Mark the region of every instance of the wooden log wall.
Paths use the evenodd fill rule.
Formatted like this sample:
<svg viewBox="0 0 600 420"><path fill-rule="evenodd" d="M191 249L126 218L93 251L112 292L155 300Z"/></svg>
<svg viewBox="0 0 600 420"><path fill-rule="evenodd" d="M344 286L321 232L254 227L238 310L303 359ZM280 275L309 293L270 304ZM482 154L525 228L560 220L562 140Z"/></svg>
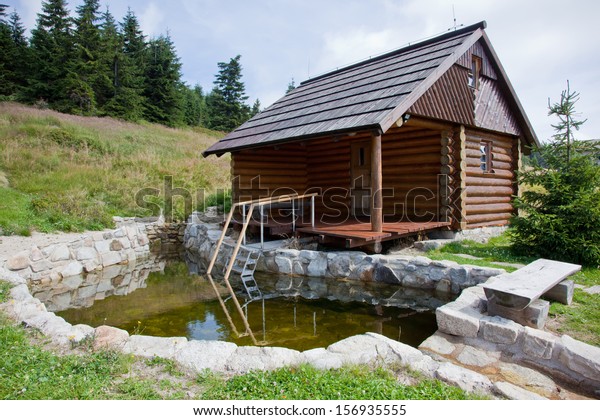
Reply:
<svg viewBox="0 0 600 420"><path fill-rule="evenodd" d="M232 153L231 165L232 185L232 192L234 201L247 200L281 195L295 192L303 194L307 186L307 146L299 143L295 143L279 146L271 146L258 149L245 150Z"/></svg>
<svg viewBox="0 0 600 420"><path fill-rule="evenodd" d="M383 136L382 142L383 158L384 218L398 220L402 219L415 221L426 220L439 220L440 205L439 186L439 175L442 167L441 160L441 138L440 131L417 127L402 127L388 130Z"/></svg>
<svg viewBox="0 0 600 420"><path fill-rule="evenodd" d="M321 195L315 201L316 212L319 217L325 216L323 221L348 218L351 214L350 209L351 202L350 193L351 176L350 172L351 158L351 142L358 141L370 141L371 137L369 133L360 133L352 137L334 138L328 138L313 140L308 143L307 173L307 193L317 192Z"/></svg>
<svg viewBox="0 0 600 420"><path fill-rule="evenodd" d="M515 192L515 165L514 160L516 152L514 150L517 139L508 135L503 135L467 130L465 146L466 168L466 198L464 207L466 215L467 229L488 226L502 226L507 225L513 212L512 197ZM492 147L492 165L493 173L486 173L480 168L481 156L480 146L482 141L489 141Z"/></svg>

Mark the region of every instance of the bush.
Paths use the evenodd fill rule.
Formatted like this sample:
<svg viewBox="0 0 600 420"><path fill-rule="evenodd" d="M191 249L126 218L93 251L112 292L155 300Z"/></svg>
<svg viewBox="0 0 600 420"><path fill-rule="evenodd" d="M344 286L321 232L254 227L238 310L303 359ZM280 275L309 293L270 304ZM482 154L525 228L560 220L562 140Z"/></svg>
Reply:
<svg viewBox="0 0 600 420"><path fill-rule="evenodd" d="M578 95L567 90L561 95L561 102L550 108L550 114L558 116L562 121L554 127L558 130L553 141L538 149L540 159L533 160L531 169L518 173L519 182L532 187L514 201L515 207L520 210L520 215L512 219L512 240L516 252L593 266L600 266L600 166L595 164L593 155L586 148L585 143L572 141L572 132L584 122L573 120L574 111L573 107Z"/></svg>

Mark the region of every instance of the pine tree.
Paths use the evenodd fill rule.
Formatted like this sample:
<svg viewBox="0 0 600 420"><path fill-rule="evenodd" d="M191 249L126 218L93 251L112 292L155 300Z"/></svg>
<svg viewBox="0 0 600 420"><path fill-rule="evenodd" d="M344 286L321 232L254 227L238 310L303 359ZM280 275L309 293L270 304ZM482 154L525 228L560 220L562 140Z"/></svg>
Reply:
<svg viewBox="0 0 600 420"><path fill-rule="evenodd" d="M77 7L76 12L74 40L76 48L76 53L75 70L78 76L77 81L78 87L77 91L82 95L76 99L81 107L81 111L89 113L94 111L96 106L96 97L94 89L97 85L100 74L101 37L99 25L100 16L99 9L99 0L84 0L83 4Z"/></svg>
<svg viewBox="0 0 600 420"><path fill-rule="evenodd" d="M145 105L145 118L149 121L174 126L182 125L184 120L183 105L184 100L182 91L181 74L181 64L170 36L167 33L166 37L162 35L150 41L147 52L144 96L146 100Z"/></svg>
<svg viewBox="0 0 600 420"><path fill-rule="evenodd" d="M10 61L10 57L13 47L13 43L10 34L10 30L7 22L5 18L6 16L6 5L0 3L0 50L2 53L0 56L0 97L11 95L14 89L14 87L11 82L11 71L7 66Z"/></svg>
<svg viewBox="0 0 600 420"><path fill-rule="evenodd" d="M224 131L231 131L241 124L249 118L250 109L245 102L248 98L245 94L245 87L242 81L242 68L240 62L241 56L238 55L227 63L223 62L218 62L219 71L214 82L215 87L211 93L207 98L207 105L209 116L209 128Z"/></svg>
<svg viewBox="0 0 600 420"><path fill-rule="evenodd" d="M72 22L64 0L49 0L42 3L42 11L38 14L37 27L32 31L31 44L33 58L32 63L32 75L30 79L26 97L30 102L45 101L56 109L68 112L73 110L73 104L71 96L76 80L76 75L74 71L74 58L72 34Z"/></svg>
<svg viewBox="0 0 600 420"><path fill-rule="evenodd" d="M261 112L261 104L259 99L256 99L251 109L250 108L249 118L250 118L256 115L260 112Z"/></svg>
<svg viewBox="0 0 600 420"><path fill-rule="evenodd" d="M519 183L529 186L522 196L515 199L515 207L521 210L521 214L512 220L512 236L514 246L517 252L582 264L598 266L600 262L600 183L600 166L596 165L594 155L588 151L584 142L574 141L573 133L586 121L577 119L575 108L579 95L568 88L563 91L559 102L549 106L549 115L554 115L559 119L559 123L554 125L555 131L554 140L538 149L540 159L531 160L532 168L519 173Z"/></svg>

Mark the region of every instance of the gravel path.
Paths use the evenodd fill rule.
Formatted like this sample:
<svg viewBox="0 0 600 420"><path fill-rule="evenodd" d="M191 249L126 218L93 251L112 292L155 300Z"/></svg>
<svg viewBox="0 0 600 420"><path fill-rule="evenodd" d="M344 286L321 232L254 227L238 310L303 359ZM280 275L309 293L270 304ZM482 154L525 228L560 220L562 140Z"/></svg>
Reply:
<svg viewBox="0 0 600 420"><path fill-rule="evenodd" d="M86 233L56 233L50 234L34 232L31 236L0 236L0 262L5 262L8 257L22 251L31 249L35 245L42 247L52 244L68 242L79 239L80 237Z"/></svg>

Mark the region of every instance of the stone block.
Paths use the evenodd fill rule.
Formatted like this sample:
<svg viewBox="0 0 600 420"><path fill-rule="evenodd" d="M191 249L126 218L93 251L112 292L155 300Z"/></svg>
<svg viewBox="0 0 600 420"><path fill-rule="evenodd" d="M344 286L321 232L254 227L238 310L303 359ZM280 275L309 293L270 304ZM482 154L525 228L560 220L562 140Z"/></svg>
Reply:
<svg viewBox="0 0 600 420"><path fill-rule="evenodd" d="M62 268L61 275L64 277L62 278L74 276L81 274L83 271L83 265L78 261L71 261L63 270Z"/></svg>
<svg viewBox="0 0 600 420"><path fill-rule="evenodd" d="M318 252L312 251L301 251L301 257L303 252L310 252L316 255L307 266L306 273L308 276L321 277L325 277L327 274L327 257L325 253Z"/></svg>
<svg viewBox="0 0 600 420"><path fill-rule="evenodd" d="M373 271L373 281L378 282L390 284L402 284L401 280L392 269L385 265L380 264L376 264L376 265Z"/></svg>
<svg viewBox="0 0 600 420"><path fill-rule="evenodd" d="M52 269L53 268L53 264L49 261L46 259L41 259L33 262L32 261L30 266L32 271L35 273L44 272Z"/></svg>
<svg viewBox="0 0 600 420"><path fill-rule="evenodd" d="M77 260L82 261L94 259L97 259L98 255L98 252L92 247L82 247L77 250L76 256Z"/></svg>
<svg viewBox="0 0 600 420"><path fill-rule="evenodd" d="M598 381L600 377L600 348L576 340L567 335L563 335L561 338L561 342L564 347L559 357L560 361L570 369L592 380Z"/></svg>
<svg viewBox="0 0 600 420"><path fill-rule="evenodd" d="M121 263L122 261L121 257L119 253L120 252L113 251L112 252L108 252L103 254L101 254L101 262L104 267L105 267Z"/></svg>
<svg viewBox="0 0 600 420"><path fill-rule="evenodd" d="M276 257L275 255L275 263L278 267L278 271L282 273L289 274L293 273L292 261L288 258L281 255L277 255Z"/></svg>
<svg viewBox="0 0 600 420"><path fill-rule="evenodd" d="M109 247L110 249L110 251L121 251L123 248L123 244L117 239L113 239L115 240L112 240Z"/></svg>
<svg viewBox="0 0 600 420"><path fill-rule="evenodd" d="M432 261L432 260L426 257L419 256L414 258L410 261L412 265L418 266L427 266L431 265Z"/></svg>
<svg viewBox="0 0 600 420"><path fill-rule="evenodd" d="M129 333L124 330L109 326L100 326L95 329L93 345L94 349L107 349L122 350L129 338Z"/></svg>
<svg viewBox="0 0 600 420"><path fill-rule="evenodd" d="M546 292L541 298L545 299L558 302L569 306L572 302L574 291L574 280L564 280Z"/></svg>
<svg viewBox="0 0 600 420"><path fill-rule="evenodd" d="M465 346L465 347L456 358L461 364L470 366L483 367L493 365L499 361L500 357L500 351L487 351L469 346Z"/></svg>
<svg viewBox="0 0 600 420"><path fill-rule="evenodd" d="M9 270L16 271L25 269L29 267L30 263L29 256L30 252L26 251L22 251L9 257L6 262L6 266Z"/></svg>
<svg viewBox="0 0 600 420"><path fill-rule="evenodd" d="M110 252L110 241L104 240L100 240L102 241L97 241L94 246L98 253L103 254L109 252Z"/></svg>
<svg viewBox="0 0 600 420"><path fill-rule="evenodd" d="M454 365L447 362L445 362L440 364L440 365L436 372L436 377L441 380L462 389L467 392L483 394L486 394L490 392L492 388L492 383L487 377L483 375L462 367Z"/></svg>
<svg viewBox="0 0 600 420"><path fill-rule="evenodd" d="M301 357L298 351L285 348L275 347L256 347L245 346L237 348L228 360L226 367L227 371L238 374L245 373L254 370L272 370L287 366L294 366L300 363Z"/></svg>
<svg viewBox="0 0 600 420"><path fill-rule="evenodd" d="M54 262L61 261L69 260L71 258L71 254L69 249L67 245L65 244L59 244L55 246L50 255L50 261Z"/></svg>
<svg viewBox="0 0 600 420"><path fill-rule="evenodd" d="M501 396L507 399L512 400L547 400L547 398L535 393L522 388L510 383L506 382L499 381L494 383L494 391Z"/></svg>
<svg viewBox="0 0 600 420"><path fill-rule="evenodd" d="M226 368L227 362L237 348L237 345L228 342L218 341L193 340L186 343L174 356L175 360L183 366L198 372L208 369L214 372L225 372Z"/></svg>
<svg viewBox="0 0 600 420"><path fill-rule="evenodd" d="M488 300L487 309L489 316L498 316L512 320L522 325L540 329L544 327L549 311L549 302L539 299L537 299L524 309L522 310L518 310L502 306Z"/></svg>
<svg viewBox="0 0 600 420"><path fill-rule="evenodd" d="M438 328L441 331L448 334L457 336L474 338L477 337L480 325L478 314L472 309L468 308L456 309L452 307L453 306L449 304L436 309L436 317Z"/></svg>
<svg viewBox="0 0 600 420"><path fill-rule="evenodd" d="M427 338L424 342L420 344L419 349L429 350L442 355L450 355L456 350L456 346L445 337L443 333L437 332L435 334Z"/></svg>
<svg viewBox="0 0 600 420"><path fill-rule="evenodd" d="M514 344L518 338L523 327L515 322L501 317L496 316L494 317L486 317L480 321L480 325L482 332L483 338L488 341L501 344Z"/></svg>
<svg viewBox="0 0 600 420"><path fill-rule="evenodd" d="M535 358L539 358L548 360L552 358L553 351L557 341L559 339L550 333L529 327L525 327L524 330L525 331L522 348L524 353L529 356Z"/></svg>
<svg viewBox="0 0 600 420"><path fill-rule="evenodd" d="M45 257L44 256L43 252L36 246L33 246L30 251L30 257L31 261L38 261Z"/></svg>
<svg viewBox="0 0 600 420"><path fill-rule="evenodd" d="M123 352L144 357L154 357L173 358L189 341L184 337L156 337L140 335L132 335L123 347Z"/></svg>
<svg viewBox="0 0 600 420"><path fill-rule="evenodd" d="M302 352L300 361L310 365L317 369L324 370L335 369L340 369L343 365L343 361L342 357L338 354L333 353L329 352L324 348L316 348Z"/></svg>

